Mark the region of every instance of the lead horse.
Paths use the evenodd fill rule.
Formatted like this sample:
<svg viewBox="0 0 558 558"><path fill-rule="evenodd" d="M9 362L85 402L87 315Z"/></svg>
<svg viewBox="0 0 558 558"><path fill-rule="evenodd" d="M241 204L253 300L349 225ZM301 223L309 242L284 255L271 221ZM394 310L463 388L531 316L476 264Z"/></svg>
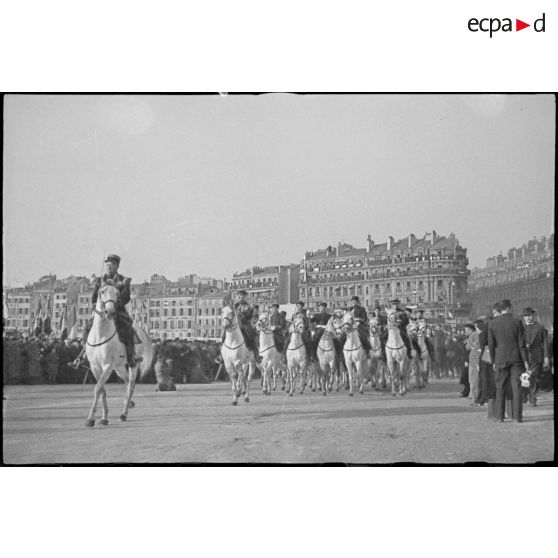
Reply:
<svg viewBox="0 0 558 558"><path fill-rule="evenodd" d="M349 382L349 396L353 397L353 390L356 383L355 378L355 372L359 387L359 393L363 395L364 371L365 373L367 359L365 350L362 344L353 316L350 312L346 312L343 318L342 329L346 332L347 336L343 349Z"/></svg>
<svg viewBox="0 0 558 558"><path fill-rule="evenodd" d="M375 389L379 390L380 386L385 389L387 384L386 381L386 363L383 355L381 338L379 328L379 322L378 317L374 316L369 319L369 338L371 347L370 356L370 366L372 382Z"/></svg>
<svg viewBox="0 0 558 558"><path fill-rule="evenodd" d="M390 308L386 307L388 336L385 346L386 354L386 362L390 375L392 396L396 398L396 390L399 386L399 392L402 397L406 394L407 374L407 364L408 360L407 349L401 337L400 331L397 322L397 311L395 305Z"/></svg>
<svg viewBox="0 0 558 558"><path fill-rule="evenodd" d="M244 401L249 403L249 395L250 385L256 364L254 355L252 351L248 349L240 328L238 318L235 309L227 305L223 310L222 317L222 326L225 332L225 339L222 345L221 352L222 359L231 380L231 387L233 394L233 400L232 405L237 405L239 396L244 393Z"/></svg>
<svg viewBox="0 0 558 558"><path fill-rule="evenodd" d="M320 374L320 388L324 396L326 395L328 390L331 391L334 378L337 369L336 362L337 361L335 344L334 340L336 335L336 324L339 328L339 318L333 315L328 321L324 329L324 331L318 343L316 352L318 359ZM337 373L338 382L339 384L339 378Z"/></svg>
<svg viewBox="0 0 558 558"><path fill-rule="evenodd" d="M293 396L295 389L295 384L296 376L300 374L300 393L303 394L306 383L306 375L308 364L308 357L302 337L305 326L304 321L297 316L289 328L291 333L289 344L287 348L287 364L289 384L289 396Z"/></svg>
<svg viewBox="0 0 558 558"><path fill-rule="evenodd" d="M103 412L100 425L108 425L108 408L105 384L114 370L126 385L126 389L123 408L119 418L121 422L126 421L129 409L135 406L132 399L138 370L138 364L131 368L127 365L126 350L125 346L118 338L115 321L118 290L114 285L106 284L100 288L94 312L93 323L86 342L86 353L96 384L94 390L94 400L85 425L91 427L95 425L95 417L99 396L102 400ZM141 343L136 345L136 355L142 358L140 369L142 379L151 367L153 356L153 348L151 340L146 332L142 328L134 327Z"/></svg>

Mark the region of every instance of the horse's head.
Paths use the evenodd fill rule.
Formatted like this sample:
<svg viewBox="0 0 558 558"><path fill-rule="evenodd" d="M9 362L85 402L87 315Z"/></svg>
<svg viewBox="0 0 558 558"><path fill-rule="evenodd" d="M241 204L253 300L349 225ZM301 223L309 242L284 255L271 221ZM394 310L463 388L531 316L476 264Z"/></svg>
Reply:
<svg viewBox="0 0 558 558"><path fill-rule="evenodd" d="M223 308L221 318L222 322L222 326L224 330L229 330L237 324L237 320L235 310L230 306L228 305Z"/></svg>
<svg viewBox="0 0 558 558"><path fill-rule="evenodd" d="M396 328L397 326L397 311L396 306L392 306L390 307L386 306L385 311L386 309L387 319L387 324L388 328Z"/></svg>
<svg viewBox="0 0 558 558"><path fill-rule="evenodd" d="M413 321L409 323L407 327L407 332L410 336L415 337L416 337L418 330L418 324Z"/></svg>
<svg viewBox="0 0 558 558"><path fill-rule="evenodd" d="M425 320L421 319L418 322L418 335L425 336L427 333L427 326Z"/></svg>
<svg viewBox="0 0 558 558"><path fill-rule="evenodd" d="M375 315L374 315L370 317L369 322L369 328L370 334L375 335L379 334L379 321L377 316Z"/></svg>
<svg viewBox="0 0 558 558"><path fill-rule="evenodd" d="M119 292L116 286L110 283L105 283L99 288L96 307L96 311L104 317L109 319L113 318L116 312L116 304L119 296Z"/></svg>
<svg viewBox="0 0 558 558"><path fill-rule="evenodd" d="M256 323L256 330L261 331L269 328L269 316L268 312L264 312L259 314L258 319Z"/></svg>
<svg viewBox="0 0 558 558"><path fill-rule="evenodd" d="M296 317L293 322L292 321L291 328L292 332L298 332L302 333L303 332L305 328L303 319L299 317Z"/></svg>

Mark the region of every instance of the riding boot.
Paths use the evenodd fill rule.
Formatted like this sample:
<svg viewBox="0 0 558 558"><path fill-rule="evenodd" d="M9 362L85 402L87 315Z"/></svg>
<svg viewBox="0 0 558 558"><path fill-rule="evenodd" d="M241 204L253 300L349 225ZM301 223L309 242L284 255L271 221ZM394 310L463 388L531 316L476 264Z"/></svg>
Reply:
<svg viewBox="0 0 558 558"><path fill-rule="evenodd" d="M138 363L142 362L143 358L135 356L135 349L134 344L132 338L132 342L126 343L127 364L129 368L133 368Z"/></svg>
<svg viewBox="0 0 558 558"><path fill-rule="evenodd" d="M78 369L83 365L83 362L87 356L85 354L86 350L84 346L81 351L74 361L68 362L67 365L77 370Z"/></svg>
<svg viewBox="0 0 558 558"><path fill-rule="evenodd" d="M409 359L413 359L412 352L412 347L410 338L405 334L402 334L401 336L404 343L407 349L407 355Z"/></svg>

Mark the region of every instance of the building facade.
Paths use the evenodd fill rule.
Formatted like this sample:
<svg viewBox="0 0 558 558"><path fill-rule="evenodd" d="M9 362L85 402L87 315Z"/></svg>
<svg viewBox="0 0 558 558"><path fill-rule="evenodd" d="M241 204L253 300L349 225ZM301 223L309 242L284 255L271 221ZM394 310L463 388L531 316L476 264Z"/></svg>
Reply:
<svg viewBox="0 0 558 558"><path fill-rule="evenodd" d="M230 286L230 291L246 290L248 294L247 299L250 304L266 305L271 303L284 304L295 303L298 297L298 286L300 274L300 266L294 264L289 265L260 267L255 266L246 271L233 274Z"/></svg>
<svg viewBox="0 0 558 558"><path fill-rule="evenodd" d="M349 305L351 297L357 295L369 311L395 297L400 299L402 305L419 307L425 310L425 315L431 319L464 321L470 315L470 307L467 295L468 264L467 253L453 233L447 237L439 235L434 231L419 239L413 234L397 241L390 235L386 242L377 244L368 235L366 248L357 248L345 243L339 243L335 248L331 246L316 252L307 252L300 268L299 297L313 310L320 301L326 302L330 308L343 308Z"/></svg>
<svg viewBox="0 0 558 558"><path fill-rule="evenodd" d="M548 237L534 238L526 243L520 248L513 248L507 251L507 257L501 254L487 259L485 268L474 268L471 272L469 283L469 294L475 315L491 315L493 304L505 298L511 300L516 312L521 311L525 307L530 306L536 310L542 322L549 328L553 323L554 305L554 233Z"/></svg>

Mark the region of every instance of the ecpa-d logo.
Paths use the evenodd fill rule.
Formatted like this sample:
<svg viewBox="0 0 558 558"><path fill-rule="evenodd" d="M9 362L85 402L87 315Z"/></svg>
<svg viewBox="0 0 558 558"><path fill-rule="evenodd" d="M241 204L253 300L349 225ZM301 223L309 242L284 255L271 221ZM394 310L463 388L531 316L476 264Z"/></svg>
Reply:
<svg viewBox="0 0 558 558"><path fill-rule="evenodd" d="M513 24L513 18L480 18L482 19L472 18L468 20L468 29L472 32L488 32L491 39L493 34L499 32L517 32L530 27L536 32L545 32L545 13L543 13L541 17L535 20L532 25L519 19L515 19L515 30Z"/></svg>

